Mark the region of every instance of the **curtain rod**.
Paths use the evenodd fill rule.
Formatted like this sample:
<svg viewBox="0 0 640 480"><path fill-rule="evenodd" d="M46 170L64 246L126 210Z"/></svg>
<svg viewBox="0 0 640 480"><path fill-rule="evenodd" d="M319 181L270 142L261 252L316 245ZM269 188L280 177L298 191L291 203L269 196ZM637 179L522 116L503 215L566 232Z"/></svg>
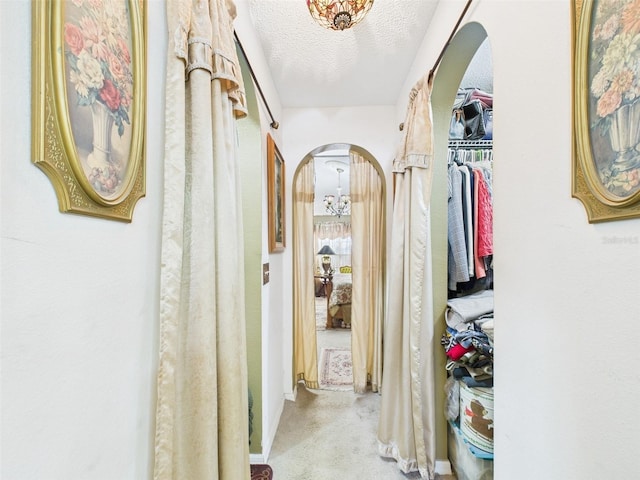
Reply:
<svg viewBox="0 0 640 480"><path fill-rule="evenodd" d="M443 57L455 34L471 4L473 0L468 0L463 10L458 19L456 24L451 33L447 41L443 47L434 65L430 71L428 76L432 77L433 76Z"/></svg>
<svg viewBox="0 0 640 480"><path fill-rule="evenodd" d="M235 40L239 47L247 63L249 70L251 76L256 86L264 104L268 112L271 119L270 127L274 129L278 129L279 123L275 120L267 102L259 83L256 77L250 62L242 45L235 30L234 31L234 36Z"/></svg>
<svg viewBox="0 0 640 480"><path fill-rule="evenodd" d="M473 0L468 0L453 29L448 39L441 50L433 66L429 72L429 81L431 80L454 36L469 8ZM401 123L399 126L400 131L402 131L405 123Z"/></svg>

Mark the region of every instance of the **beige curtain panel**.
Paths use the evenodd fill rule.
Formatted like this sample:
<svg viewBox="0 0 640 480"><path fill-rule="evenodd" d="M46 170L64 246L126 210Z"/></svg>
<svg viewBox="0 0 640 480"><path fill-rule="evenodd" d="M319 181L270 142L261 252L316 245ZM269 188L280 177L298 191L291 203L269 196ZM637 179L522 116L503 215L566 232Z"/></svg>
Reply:
<svg viewBox="0 0 640 480"><path fill-rule="evenodd" d="M351 151L350 180L351 208L352 256L352 355L354 392L359 393L366 392L368 382L374 392L378 391L382 372L382 335L384 304L384 269L385 245L384 200L383 181L375 167L358 153Z"/></svg>
<svg viewBox="0 0 640 480"><path fill-rule="evenodd" d="M293 238L294 244L293 279L294 353L294 372L296 381L303 381L308 388L319 389L318 379L317 348L315 312L315 294L314 269L315 255L313 234L314 171L314 164L311 160L299 168L294 187L293 210Z"/></svg>
<svg viewBox="0 0 640 480"><path fill-rule="evenodd" d="M234 3L229 0L168 0L166 4L169 35L166 84L165 158L160 290L160 346L156 422L154 480L249 480L248 392L245 331L242 215L238 171L235 154L235 119L245 115L243 85L233 39Z"/></svg>
<svg viewBox="0 0 640 480"><path fill-rule="evenodd" d="M431 86L426 75L412 90L404 130L405 136L393 165L396 188L393 211L387 318L384 334L384 367L382 383L381 411L378 431L379 453L383 456L395 459L403 473L418 471L422 478L433 479L435 463L434 360L433 351L434 339L430 231L430 206L433 152L431 107L430 102Z"/></svg>

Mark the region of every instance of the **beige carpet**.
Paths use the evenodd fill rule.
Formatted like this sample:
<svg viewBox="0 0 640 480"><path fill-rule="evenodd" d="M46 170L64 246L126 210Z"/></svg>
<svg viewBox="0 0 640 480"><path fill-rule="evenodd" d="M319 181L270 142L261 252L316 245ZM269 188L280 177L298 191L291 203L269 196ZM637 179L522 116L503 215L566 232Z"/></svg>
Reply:
<svg viewBox="0 0 640 480"><path fill-rule="evenodd" d="M299 385L296 402L286 401L284 409L268 462L274 470L274 479L281 480L373 480L418 479L420 475L406 476L399 471L395 463L384 459L377 454L376 432L380 397L375 393L357 394L350 392L337 392L318 390L308 390Z"/></svg>
<svg viewBox="0 0 640 480"><path fill-rule="evenodd" d="M273 470L275 480L411 480L421 478L417 473L406 475L400 472L395 461L378 456L376 435L381 397L376 393L356 394L352 391L308 390L299 383L296 402L286 401L268 461ZM316 297L316 305L318 355L319 361L324 348L351 348L351 329L325 329L326 315L326 297ZM440 478L455 480L453 476Z"/></svg>
<svg viewBox="0 0 640 480"><path fill-rule="evenodd" d="M327 310L327 301L326 297L315 297L315 304L316 326L316 330L321 331L326 330Z"/></svg>
<svg viewBox="0 0 640 480"><path fill-rule="evenodd" d="M376 435L380 403L380 397L377 393L356 394L352 392L339 392L305 389L300 383L295 402L286 401L271 453L268 462L274 472L274 480L411 480L420 478L419 473L405 474L400 472L395 461L378 456ZM438 477L455 480L454 476Z"/></svg>

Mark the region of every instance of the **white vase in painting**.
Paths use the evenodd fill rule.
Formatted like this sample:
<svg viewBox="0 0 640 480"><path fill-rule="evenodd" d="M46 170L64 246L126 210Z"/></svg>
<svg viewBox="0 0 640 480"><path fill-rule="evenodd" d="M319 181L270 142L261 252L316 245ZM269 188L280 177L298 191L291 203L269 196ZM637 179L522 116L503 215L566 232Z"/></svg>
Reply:
<svg viewBox="0 0 640 480"><path fill-rule="evenodd" d="M87 162L89 166L102 169L111 165L111 141L112 129L114 122L114 117L105 105L96 101L91 105L93 132L93 151L88 155Z"/></svg>
<svg viewBox="0 0 640 480"><path fill-rule="evenodd" d="M612 150L616 153L616 157L611 167L618 171L625 171L640 167L640 153L636 148L640 143L640 100L636 100L634 103L623 105L616 110L611 116L611 121L609 134Z"/></svg>

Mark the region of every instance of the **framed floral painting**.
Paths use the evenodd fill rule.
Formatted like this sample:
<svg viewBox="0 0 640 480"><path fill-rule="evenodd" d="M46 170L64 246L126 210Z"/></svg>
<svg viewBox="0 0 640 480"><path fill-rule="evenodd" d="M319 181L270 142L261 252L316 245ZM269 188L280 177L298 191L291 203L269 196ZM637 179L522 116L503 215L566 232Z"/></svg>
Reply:
<svg viewBox="0 0 640 480"><path fill-rule="evenodd" d="M574 13L574 106L574 149L572 194L585 205L589 221L594 222L640 217L640 0L572 0Z"/></svg>
<svg viewBox="0 0 640 480"><path fill-rule="evenodd" d="M145 193L145 146L144 142L146 81L146 14L143 0L50 0L33 2L32 121L33 132L32 151L33 162L45 172L53 184L61 211L131 222L135 204Z"/></svg>
<svg viewBox="0 0 640 480"><path fill-rule="evenodd" d="M277 147L271 135L267 134L267 154L268 208L269 244L269 253L284 251L285 245L285 165L284 160Z"/></svg>

